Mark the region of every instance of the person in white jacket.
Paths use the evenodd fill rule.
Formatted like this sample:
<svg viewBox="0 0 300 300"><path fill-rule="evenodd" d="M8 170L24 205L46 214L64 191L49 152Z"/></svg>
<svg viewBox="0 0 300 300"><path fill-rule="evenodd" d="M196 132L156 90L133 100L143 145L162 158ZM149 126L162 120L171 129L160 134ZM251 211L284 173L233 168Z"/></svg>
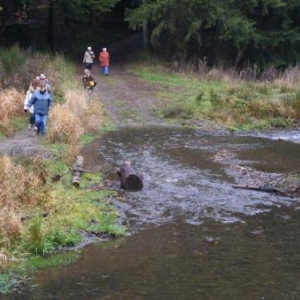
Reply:
<svg viewBox="0 0 300 300"><path fill-rule="evenodd" d="M28 108L27 108L29 101L34 93L37 89L39 84L39 79L35 78L37 79L32 80L30 84L29 89L27 90L24 102L24 109L27 113ZM29 120L29 124L28 129L30 129L34 128L35 122L34 109L34 105L32 105L29 110L30 114Z"/></svg>
<svg viewBox="0 0 300 300"><path fill-rule="evenodd" d="M92 69L93 61L95 57L95 56L94 52L93 52L91 47L87 47L87 49L84 54L83 63L87 64L86 65L86 68L90 70Z"/></svg>

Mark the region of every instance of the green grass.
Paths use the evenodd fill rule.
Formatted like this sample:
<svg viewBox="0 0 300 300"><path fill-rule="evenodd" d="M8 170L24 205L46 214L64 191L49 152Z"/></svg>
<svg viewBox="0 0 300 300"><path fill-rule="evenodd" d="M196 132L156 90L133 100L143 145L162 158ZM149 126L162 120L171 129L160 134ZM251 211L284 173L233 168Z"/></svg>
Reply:
<svg viewBox="0 0 300 300"><path fill-rule="evenodd" d="M46 257L36 256L31 256L26 265L22 267L26 269L29 270L43 269L47 268L60 266L67 265L76 261L77 261L81 254L77 251L72 251L74 252L70 252L58 254L51 256Z"/></svg>
<svg viewBox="0 0 300 300"><path fill-rule="evenodd" d="M84 136L83 134L82 140L84 144L86 144L90 143L95 139L95 135L89 134L85 134Z"/></svg>
<svg viewBox="0 0 300 300"><path fill-rule="evenodd" d="M299 88L281 84L244 81L234 79L230 80L211 80L202 75L194 74L174 73L150 64L145 66L135 65L130 66L130 71L139 76L145 81L155 85L158 92L154 96L160 100L162 104L158 110L161 117L168 119L185 120L192 120L209 119L228 127L246 130L258 128L279 127L287 127L292 126L295 121L300 115L300 105Z"/></svg>
<svg viewBox="0 0 300 300"><path fill-rule="evenodd" d="M20 283L20 279L24 276L22 273L32 269L52 266L69 263L73 261L73 257L64 257L59 254L62 247L73 247L77 245L84 239L83 232L98 236L102 234L109 235L113 237L124 236L128 234L126 227L119 223L119 215L115 208L108 199L112 197L117 197L116 191L106 190L94 191L92 187L103 183L103 177L100 172L92 173L84 173L80 181L80 187L74 188L72 184L72 175L68 165L55 157L50 160L45 159L40 162L42 169L47 170L46 177L48 183L55 174L65 174L59 182L51 183L52 197L52 203L48 203L49 212L46 214L42 207L36 208L23 222L24 228L20 238L10 240L10 248L6 250L11 253L16 260L16 264L8 267L7 271L0 272L0 293L6 294L10 292ZM16 160L25 167L32 171L33 165L29 158L20 157ZM56 145L53 149L59 156L64 149Z"/></svg>
<svg viewBox="0 0 300 300"><path fill-rule="evenodd" d="M7 272L0 272L0 293L3 294L8 294L16 289L16 285L17 287L22 281L23 283L24 279L20 274L20 272L14 273L16 272L9 271L5 271Z"/></svg>

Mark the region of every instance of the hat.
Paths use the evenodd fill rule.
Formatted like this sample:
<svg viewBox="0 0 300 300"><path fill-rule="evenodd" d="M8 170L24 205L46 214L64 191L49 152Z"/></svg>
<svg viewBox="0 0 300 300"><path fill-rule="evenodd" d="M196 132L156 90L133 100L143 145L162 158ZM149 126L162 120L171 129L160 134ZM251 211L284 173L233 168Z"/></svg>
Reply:
<svg viewBox="0 0 300 300"><path fill-rule="evenodd" d="M45 74L40 74L40 76L39 76L41 80L45 80L46 78Z"/></svg>
<svg viewBox="0 0 300 300"><path fill-rule="evenodd" d="M93 49L91 47L87 47L87 50L91 51Z"/></svg>
<svg viewBox="0 0 300 300"><path fill-rule="evenodd" d="M107 51L107 48L104 48L101 50L106 51Z"/></svg>

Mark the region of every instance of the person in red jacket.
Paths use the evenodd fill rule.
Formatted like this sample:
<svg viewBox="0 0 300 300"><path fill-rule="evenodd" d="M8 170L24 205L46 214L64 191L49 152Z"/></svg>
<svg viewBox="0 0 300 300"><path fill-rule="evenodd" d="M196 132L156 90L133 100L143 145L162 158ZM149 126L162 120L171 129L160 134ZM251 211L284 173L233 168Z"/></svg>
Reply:
<svg viewBox="0 0 300 300"><path fill-rule="evenodd" d="M105 76L108 76L109 71L110 57L109 53L106 48L103 48L99 55L99 59L102 71Z"/></svg>

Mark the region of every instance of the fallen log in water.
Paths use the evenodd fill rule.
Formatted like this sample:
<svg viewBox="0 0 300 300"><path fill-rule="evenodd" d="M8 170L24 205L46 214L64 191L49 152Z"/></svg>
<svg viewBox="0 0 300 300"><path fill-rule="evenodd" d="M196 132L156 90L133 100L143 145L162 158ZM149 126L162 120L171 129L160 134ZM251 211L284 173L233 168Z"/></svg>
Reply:
<svg viewBox="0 0 300 300"><path fill-rule="evenodd" d="M83 166L83 157L81 156L77 156L77 159L75 163L73 171L72 182L73 186L78 187L79 187L79 183L83 173L84 173Z"/></svg>
<svg viewBox="0 0 300 300"><path fill-rule="evenodd" d="M278 189L271 186L260 186L254 187L256 186L252 186L244 185L246 186L237 185L232 186L235 188L244 189L260 191L264 192L273 193L282 196L291 197L292 199L295 195L292 193L295 191L283 191Z"/></svg>
<svg viewBox="0 0 300 300"><path fill-rule="evenodd" d="M137 190L141 190L143 187L143 176L137 172L136 172L132 166L130 161L125 161L120 167L117 171L117 173L119 177L122 189Z"/></svg>

